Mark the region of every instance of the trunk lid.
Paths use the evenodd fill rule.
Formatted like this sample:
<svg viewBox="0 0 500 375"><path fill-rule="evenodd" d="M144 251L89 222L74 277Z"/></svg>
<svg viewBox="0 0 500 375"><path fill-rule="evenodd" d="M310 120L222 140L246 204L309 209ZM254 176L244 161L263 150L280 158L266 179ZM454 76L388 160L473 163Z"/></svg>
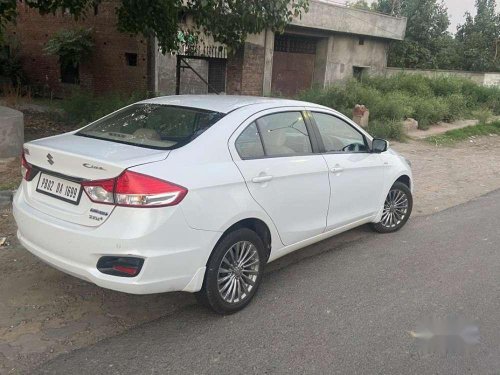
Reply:
<svg viewBox="0 0 500 375"><path fill-rule="evenodd" d="M40 168L60 174L77 178L91 180L116 177L126 168L165 159L168 155L169 151L135 146L76 135L73 133L69 133L38 140L27 143L24 147L27 151L25 155L28 162Z"/></svg>
<svg viewBox="0 0 500 375"><path fill-rule="evenodd" d="M55 177L55 184L67 179L69 185L76 186L83 180L97 180L113 178L121 174L125 169L135 166L165 160L170 151L146 148L75 135L74 132L29 142L24 145L25 157L28 162L39 170L36 176L30 181L23 180L23 185L26 201L33 207L47 214L72 223L93 227L101 225L112 213L114 206L92 202L83 190L77 202L59 199L53 195L49 195L39 191L44 190L42 184L43 177Z"/></svg>

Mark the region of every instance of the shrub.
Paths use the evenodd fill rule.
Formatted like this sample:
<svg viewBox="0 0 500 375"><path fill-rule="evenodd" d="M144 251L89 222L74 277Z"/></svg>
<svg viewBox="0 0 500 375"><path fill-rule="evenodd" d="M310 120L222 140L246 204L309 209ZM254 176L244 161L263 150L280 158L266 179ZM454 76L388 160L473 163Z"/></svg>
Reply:
<svg viewBox="0 0 500 375"><path fill-rule="evenodd" d="M485 124L489 121L493 114L488 108L483 108L473 112L473 114L474 118L478 119L479 123L481 124Z"/></svg>
<svg viewBox="0 0 500 375"><path fill-rule="evenodd" d="M431 113L434 109L434 101L436 100L430 99L415 98L414 107L415 108L413 116L418 122L419 128L425 130L430 126L431 120Z"/></svg>
<svg viewBox="0 0 500 375"><path fill-rule="evenodd" d="M488 87L479 85L471 81L468 80L463 82L462 90L463 94L467 99L468 104L468 108L472 110L482 106L486 106L490 109L496 114L500 114L500 89L497 87Z"/></svg>
<svg viewBox="0 0 500 375"><path fill-rule="evenodd" d="M316 88L300 94L300 99L313 102L333 108L350 117L353 109L356 104L366 105L370 111L370 121L376 121L374 128L383 132L398 133L387 130L395 127L390 120L396 120L400 122L408 117L414 117L419 123L419 127L424 129L435 123L442 121L453 121L476 113L480 118L485 111L490 111L496 114L500 114L500 89L493 87L484 87L464 78L444 76L434 77L427 77L420 75L399 74L395 76L387 77L380 76L364 77L362 82L352 80L323 89ZM391 126L381 124L391 123Z"/></svg>
<svg viewBox="0 0 500 375"><path fill-rule="evenodd" d="M462 118L466 115L467 103L466 99L463 95L458 93L455 93L443 98L444 102L446 103L447 109L447 113L443 116L443 120L449 122Z"/></svg>
<svg viewBox="0 0 500 375"><path fill-rule="evenodd" d="M398 89L406 92L411 95L422 97L432 97L433 93L430 84L430 79L422 75L414 74L410 74L406 75L402 74L395 77L398 83Z"/></svg>
<svg viewBox="0 0 500 375"><path fill-rule="evenodd" d="M500 89L496 88L489 88L490 92L487 99L484 104L489 109L496 115L500 115Z"/></svg>
<svg viewBox="0 0 500 375"><path fill-rule="evenodd" d="M300 94L299 99L323 105L333 108L349 117L352 116L352 110L356 104L363 104L370 108L378 108L380 104L381 94L379 91L373 88L365 86L355 80L350 80L341 85L334 85L326 89L313 88Z"/></svg>
<svg viewBox="0 0 500 375"><path fill-rule="evenodd" d="M401 120L412 115L414 111L412 104L412 97L406 93L398 91L377 96L378 105L372 106L368 105L370 112L370 116L375 119Z"/></svg>
<svg viewBox="0 0 500 375"><path fill-rule="evenodd" d="M375 120L370 122L368 129L367 129L369 133L375 137L386 139L391 139L399 141L404 141L404 133L402 121L392 120L383 121L379 120Z"/></svg>
<svg viewBox="0 0 500 375"><path fill-rule="evenodd" d="M95 120L125 106L141 100L148 96L144 93L134 93L129 95L117 93L111 93L100 96L95 96L86 91L77 91L71 97L61 101L61 107L64 112L64 119L71 123L87 123Z"/></svg>
<svg viewBox="0 0 500 375"><path fill-rule="evenodd" d="M452 77L448 76L441 75L431 79L429 79L429 84L435 96L447 96L455 94L462 94L462 87L464 80L463 78Z"/></svg>
<svg viewBox="0 0 500 375"><path fill-rule="evenodd" d="M11 39L4 44L0 42L0 76L3 76L9 79L11 84L15 86L20 86L26 84L26 78L25 74L23 70L17 41Z"/></svg>

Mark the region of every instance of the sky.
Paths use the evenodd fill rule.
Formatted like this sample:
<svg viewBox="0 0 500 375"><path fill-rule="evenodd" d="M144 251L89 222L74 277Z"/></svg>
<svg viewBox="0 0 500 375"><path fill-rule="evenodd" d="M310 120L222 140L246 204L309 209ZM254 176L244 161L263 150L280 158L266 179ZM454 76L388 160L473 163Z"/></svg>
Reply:
<svg viewBox="0 0 500 375"><path fill-rule="evenodd" d="M448 8L448 11L450 15L450 24L449 31L454 34L458 25L463 23L465 18L464 16L466 11L469 11L473 16L475 13L475 9L474 5L476 0L443 0Z"/></svg>
<svg viewBox="0 0 500 375"><path fill-rule="evenodd" d="M475 0L445 0L445 3L448 8L448 11L450 15L450 21L451 23L449 29L450 32L455 33L456 31L456 27L464 21L464 15L467 10L473 15L475 14L475 8L474 6Z"/></svg>

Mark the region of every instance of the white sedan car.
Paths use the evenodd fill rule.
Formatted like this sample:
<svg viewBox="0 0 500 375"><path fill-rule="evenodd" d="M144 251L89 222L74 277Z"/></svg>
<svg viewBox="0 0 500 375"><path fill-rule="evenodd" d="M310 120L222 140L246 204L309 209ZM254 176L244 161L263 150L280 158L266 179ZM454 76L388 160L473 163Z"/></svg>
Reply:
<svg viewBox="0 0 500 375"><path fill-rule="evenodd" d="M377 232L394 232L407 222L412 210L412 176L409 163L389 148L386 141L373 138L349 119L332 109L310 103L279 99L231 96L173 96L147 100L128 106L76 131L26 143L22 158L23 181L14 198L14 213L18 226L18 237L23 246L39 258L62 271L104 287L128 293L143 294L177 291L195 292L199 300L219 313L230 313L240 310L250 302L262 279L265 264L294 251L368 222Z"/></svg>

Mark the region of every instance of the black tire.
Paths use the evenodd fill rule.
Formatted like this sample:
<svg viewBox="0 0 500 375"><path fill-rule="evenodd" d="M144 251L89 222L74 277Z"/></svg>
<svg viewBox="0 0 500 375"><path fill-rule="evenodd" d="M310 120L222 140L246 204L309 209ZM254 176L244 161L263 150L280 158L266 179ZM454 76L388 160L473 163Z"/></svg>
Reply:
<svg viewBox="0 0 500 375"><path fill-rule="evenodd" d="M267 257L264 245L261 238L253 231L247 228L241 228L233 231L225 235L219 242L214 249L208 261L203 285L201 290L195 294L196 298L198 302L220 314L232 314L242 309L249 304L256 292L261 281ZM240 271L238 276L236 273L222 273L220 268L224 259L229 260L226 256L231 251L238 249L238 244L247 246L249 252L251 251L254 257L250 259L248 264L254 263L256 258L258 261L258 270L244 271ZM224 297L225 291L221 292L219 288L219 276L226 274L229 278L232 274L235 279L240 279L236 283L233 289L229 286L228 290L230 290L237 289L237 293L243 292L241 299L233 302L228 302ZM251 278L255 276L255 280L249 280L248 274L243 275L243 272L252 272ZM253 282L253 285L245 284L250 290L246 293L247 289L244 289L243 281L246 283ZM247 244L250 243L254 248ZM240 250L241 254L244 250Z"/></svg>
<svg viewBox="0 0 500 375"><path fill-rule="evenodd" d="M388 203L391 198L391 193L394 198L394 191L397 194L404 195L407 201L407 206L406 210L400 211L398 208L398 213L402 212L404 211L404 215L401 220L401 218L395 216L398 222L389 222L384 223L384 215L381 221L377 223L371 223L370 225L373 230L379 233L391 233L395 232L399 230L405 225L409 218L411 214L413 205L413 199L412 194L408 186L403 183L399 182L395 182L391 188L384 202L384 209L391 209Z"/></svg>

